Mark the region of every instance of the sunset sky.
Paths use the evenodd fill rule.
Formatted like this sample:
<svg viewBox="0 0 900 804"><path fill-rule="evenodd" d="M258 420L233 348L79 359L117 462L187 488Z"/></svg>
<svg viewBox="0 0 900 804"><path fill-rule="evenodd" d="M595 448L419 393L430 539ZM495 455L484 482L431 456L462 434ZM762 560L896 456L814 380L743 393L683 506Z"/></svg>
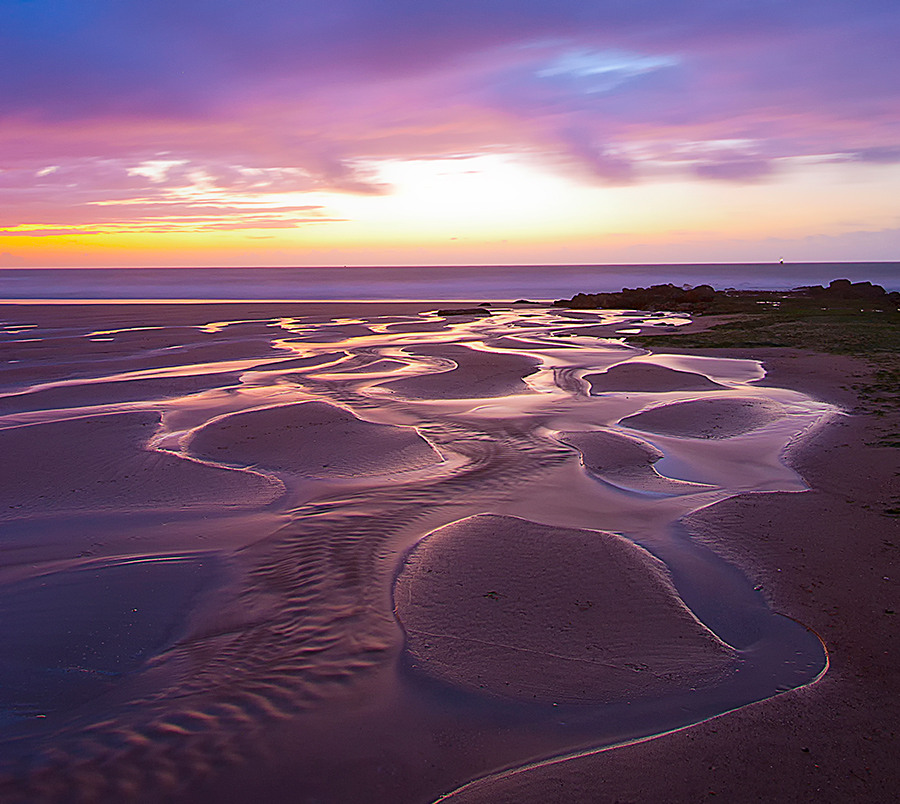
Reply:
<svg viewBox="0 0 900 804"><path fill-rule="evenodd" d="M0 0L0 266L335 265L477 264L900 259L900 3L896 0L183 0Z"/></svg>

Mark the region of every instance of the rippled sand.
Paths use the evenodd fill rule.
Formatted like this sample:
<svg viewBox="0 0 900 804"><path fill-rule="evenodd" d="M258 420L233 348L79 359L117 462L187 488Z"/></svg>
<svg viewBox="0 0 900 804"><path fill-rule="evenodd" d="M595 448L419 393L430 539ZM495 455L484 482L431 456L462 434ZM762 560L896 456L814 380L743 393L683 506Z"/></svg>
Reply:
<svg viewBox="0 0 900 804"><path fill-rule="evenodd" d="M0 517L4 525L0 574L0 742L0 801L297 802L400 804L430 801L496 769L672 730L814 680L826 665L820 642L800 625L773 614L750 582L707 547L684 539L681 518L742 491L803 490L805 482L781 460L787 445L834 414L834 409L798 392L756 386L759 363L652 356L614 337L620 328L670 327L666 315L493 308L489 317L438 316L424 305L232 305L6 307L0 380Z"/></svg>

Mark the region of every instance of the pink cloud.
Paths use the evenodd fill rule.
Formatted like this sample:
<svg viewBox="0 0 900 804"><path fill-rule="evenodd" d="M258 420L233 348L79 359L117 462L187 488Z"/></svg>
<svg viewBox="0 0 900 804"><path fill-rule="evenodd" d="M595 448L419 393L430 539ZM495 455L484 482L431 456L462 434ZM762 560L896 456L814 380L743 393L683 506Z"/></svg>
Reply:
<svg viewBox="0 0 900 804"><path fill-rule="evenodd" d="M236 202L229 208L180 199L176 191L201 184L213 193L276 198L279 193L321 191L366 194L389 193L363 167L386 158L448 158L480 152L527 152L596 183L623 184L673 175L751 183L772 174L780 158L836 155L879 164L900 160L900 97L895 84L900 65L900 8L896 3L804 0L788 3L638 0L618 4L563 0L459 0L451 5L395 0L342 0L313 6L288 0L224 3L153 0L137 4L36 0L7 12L0 30L0 65L17 78L0 86L0 225L41 224L48 232L56 226L194 226L239 228L247 222L276 227L330 219L326 210L283 209L268 215ZM690 152L690 147L730 140L748 140L745 150ZM139 168L159 160L174 163L155 178ZM111 201L128 202L128 211L98 204Z"/></svg>

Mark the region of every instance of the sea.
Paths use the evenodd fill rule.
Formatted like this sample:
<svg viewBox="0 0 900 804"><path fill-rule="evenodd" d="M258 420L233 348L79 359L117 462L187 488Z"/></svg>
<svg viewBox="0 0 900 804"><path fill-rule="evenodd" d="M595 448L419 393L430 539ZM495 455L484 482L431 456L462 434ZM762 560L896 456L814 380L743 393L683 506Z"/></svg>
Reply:
<svg viewBox="0 0 900 804"><path fill-rule="evenodd" d="M0 268L0 301L166 300L171 301L259 300L295 301L376 300L544 301L570 297L579 292L590 293L618 291L625 287L642 287L663 283L694 286L706 283L718 289L785 290L804 285L825 284L836 278L872 282L900 292L900 262L840 262L832 263L715 263L693 264L594 265L295 267L42 268Z"/></svg>

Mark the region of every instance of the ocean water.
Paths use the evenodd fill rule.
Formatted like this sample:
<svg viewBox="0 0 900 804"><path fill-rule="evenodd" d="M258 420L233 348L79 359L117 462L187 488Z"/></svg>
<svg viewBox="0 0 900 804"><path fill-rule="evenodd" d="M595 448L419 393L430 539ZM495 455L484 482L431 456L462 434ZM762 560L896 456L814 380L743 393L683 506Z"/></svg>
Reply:
<svg viewBox="0 0 900 804"><path fill-rule="evenodd" d="M875 282L890 290L900 290L900 262L860 263L728 264L569 265L381 267L55 269L0 269L0 300L155 300L443 300L512 301L522 298L539 301L566 298L580 292L608 292L630 287L666 283L698 285L706 282L719 289L789 289L800 285L825 284L836 278Z"/></svg>

